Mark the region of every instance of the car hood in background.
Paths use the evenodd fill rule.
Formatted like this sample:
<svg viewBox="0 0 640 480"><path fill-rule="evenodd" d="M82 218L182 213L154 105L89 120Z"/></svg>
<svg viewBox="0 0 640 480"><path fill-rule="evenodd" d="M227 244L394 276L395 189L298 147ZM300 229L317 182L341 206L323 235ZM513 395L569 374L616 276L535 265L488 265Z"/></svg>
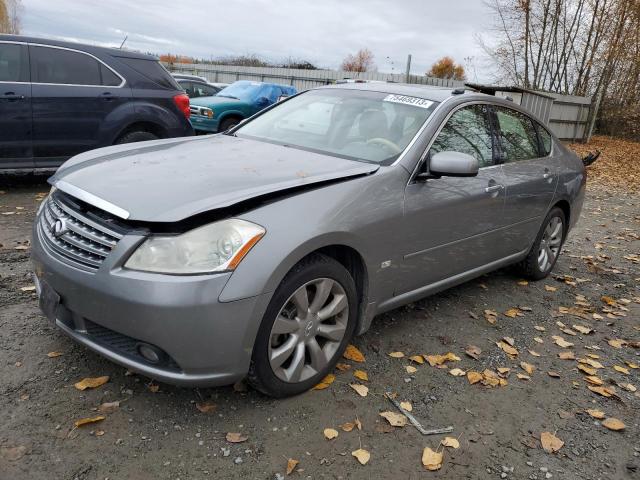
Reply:
<svg viewBox="0 0 640 480"><path fill-rule="evenodd" d="M379 166L262 142L225 135L155 141L111 147L84 153L68 161L51 180L52 184L69 194L123 218L154 222L175 222L203 212L226 207L263 195L322 182L372 173L378 170Z"/></svg>
<svg viewBox="0 0 640 480"><path fill-rule="evenodd" d="M207 107L215 110L215 108L231 108L245 106L249 105L248 102L242 101L242 100L229 97L211 96L207 97L201 97L195 98L191 100L191 105L198 106Z"/></svg>

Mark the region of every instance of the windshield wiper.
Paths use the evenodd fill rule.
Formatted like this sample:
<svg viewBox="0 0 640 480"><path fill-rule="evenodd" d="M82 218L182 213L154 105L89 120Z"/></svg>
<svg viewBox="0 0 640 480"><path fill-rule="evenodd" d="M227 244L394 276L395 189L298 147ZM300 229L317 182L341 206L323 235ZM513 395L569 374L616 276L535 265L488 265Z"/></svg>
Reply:
<svg viewBox="0 0 640 480"><path fill-rule="evenodd" d="M217 96L222 97L235 99L239 100L239 98L231 95L222 95L218 94Z"/></svg>

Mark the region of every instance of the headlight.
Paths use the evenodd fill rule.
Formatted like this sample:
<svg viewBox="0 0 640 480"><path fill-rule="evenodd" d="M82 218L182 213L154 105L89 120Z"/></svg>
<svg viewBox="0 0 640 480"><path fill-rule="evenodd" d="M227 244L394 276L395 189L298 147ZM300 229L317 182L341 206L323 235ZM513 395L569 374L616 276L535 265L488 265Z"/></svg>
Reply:
<svg viewBox="0 0 640 480"><path fill-rule="evenodd" d="M131 256L125 264L126 268L143 271L171 274L196 274L234 270L243 258L265 233L265 229L258 225L239 219L229 219L203 226L177 236L154 236L147 239Z"/></svg>

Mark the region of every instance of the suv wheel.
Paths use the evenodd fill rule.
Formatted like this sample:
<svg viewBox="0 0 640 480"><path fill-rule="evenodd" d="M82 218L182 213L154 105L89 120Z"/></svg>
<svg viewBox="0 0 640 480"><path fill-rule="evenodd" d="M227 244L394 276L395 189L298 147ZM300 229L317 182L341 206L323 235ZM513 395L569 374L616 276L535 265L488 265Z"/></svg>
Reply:
<svg viewBox="0 0 640 480"><path fill-rule="evenodd" d="M345 349L354 332L357 312L357 300L355 284L349 273L340 263L326 256L315 254L296 265L286 276L276 291L267 309L256 339L248 378L250 383L258 390L270 396L283 397L301 393L316 385L332 370Z"/></svg>
<svg viewBox="0 0 640 480"><path fill-rule="evenodd" d="M518 265L523 275L534 280L539 280L548 276L557 260L564 242L566 231L566 221L564 213L560 208L556 207L550 211L545 219L528 256Z"/></svg>
<svg viewBox="0 0 640 480"><path fill-rule="evenodd" d="M123 135L116 140L115 144L122 144L139 142L144 141L155 140L159 138L159 137L152 133L145 131L133 131Z"/></svg>

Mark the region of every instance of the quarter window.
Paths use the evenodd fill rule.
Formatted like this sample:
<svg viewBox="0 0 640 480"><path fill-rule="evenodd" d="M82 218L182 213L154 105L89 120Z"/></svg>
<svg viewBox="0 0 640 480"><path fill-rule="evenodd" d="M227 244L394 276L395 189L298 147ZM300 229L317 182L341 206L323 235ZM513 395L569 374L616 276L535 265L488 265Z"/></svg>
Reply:
<svg viewBox="0 0 640 480"><path fill-rule="evenodd" d="M27 59L24 46L18 44L0 43L0 81L7 82L23 82L28 81L28 72Z"/></svg>
<svg viewBox="0 0 640 480"><path fill-rule="evenodd" d="M539 157L536 131L532 120L525 115L517 111L504 107L495 107L499 128L499 134L503 157L504 162L512 162L531 159Z"/></svg>
<svg viewBox="0 0 640 480"><path fill-rule="evenodd" d="M431 147L430 154L445 151L454 151L468 154L474 156L478 161L480 167L485 167L493 164L493 144L490 124L488 118L487 105L472 105L457 110L448 120L438 135Z"/></svg>
<svg viewBox="0 0 640 480"><path fill-rule="evenodd" d="M545 157L551 153L552 143L552 138L549 132L541 125L537 124L538 135L540 139L542 149L542 153Z"/></svg>
<svg viewBox="0 0 640 480"><path fill-rule="evenodd" d="M39 83L64 84L75 85L101 85L100 63L92 57L82 53L61 49L35 46L31 46L30 49L32 82Z"/></svg>

